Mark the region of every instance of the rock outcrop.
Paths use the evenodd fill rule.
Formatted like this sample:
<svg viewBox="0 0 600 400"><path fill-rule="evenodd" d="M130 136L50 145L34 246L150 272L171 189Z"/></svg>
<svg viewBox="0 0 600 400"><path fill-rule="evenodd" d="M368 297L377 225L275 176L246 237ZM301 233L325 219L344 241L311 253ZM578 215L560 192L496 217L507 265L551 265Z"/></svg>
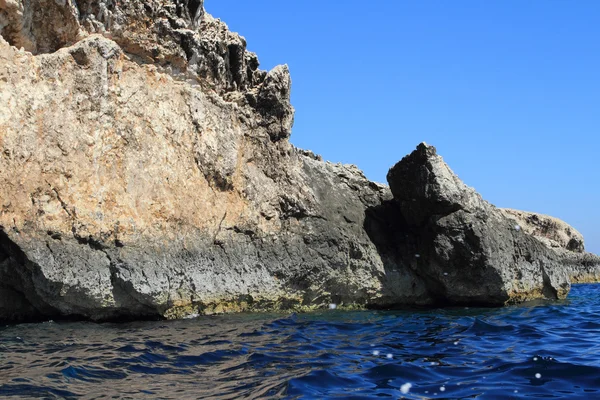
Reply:
<svg viewBox="0 0 600 400"><path fill-rule="evenodd" d="M205 12L201 0L136 0L120 2L101 0L0 0L0 275L0 320L73 317L93 319L182 317L189 314L252 310L309 309L333 303L350 306L384 307L403 304L497 304L534 298L563 298L569 288L553 254L523 232L511 230L511 223L448 172L429 147L422 147L391 171L391 188L370 181L354 166L325 163L312 153L296 149L289 142L294 112L289 100L291 81L287 66L279 66L268 72L260 71L257 56L246 50L245 40ZM418 173L433 161L438 171L425 182Z"/></svg>
<svg viewBox="0 0 600 400"><path fill-rule="evenodd" d="M590 253L585 252L584 240L582 235L574 228L563 221L553 217L536 213L509 209L500 209L504 214L515 221L518 227L538 240L546 246L556 252L565 267L570 279L571 283L581 283L600 282L600 257Z"/></svg>
<svg viewBox="0 0 600 400"><path fill-rule="evenodd" d="M0 39L0 103L0 164L1 232L0 241L0 307L2 319L71 316L91 319L176 316L225 311L316 307L330 303L365 304L428 302L423 287L409 270L387 274L376 248L363 228L366 210L390 196L387 188L368 181L356 167L328 164L294 148L288 141L294 113L289 101L291 79L286 65L262 72L254 55L245 51L245 40L199 9L186 12L179 2L83 3L33 2L0 5L4 41ZM78 24L77 36L58 35L52 23L43 31L29 20L74 11L72 24ZM39 54L15 48L11 43Z"/></svg>
<svg viewBox="0 0 600 400"><path fill-rule="evenodd" d="M508 209L500 209L506 216L514 220L517 225L527 233L533 236L549 248L566 250L578 253L584 253L584 241L583 237L576 229L559 219L549 216L537 213Z"/></svg>
<svg viewBox="0 0 600 400"><path fill-rule="evenodd" d="M454 174L432 146L421 143L414 152L397 163L387 174L390 187L406 227L413 235L415 260L410 264L416 274L426 281L431 294L440 302L448 304L470 304L474 303L496 305L543 297L550 298L565 298L570 287L568 278L555 254L529 235L515 228L515 224L498 209L484 200L471 188L467 186Z"/></svg>

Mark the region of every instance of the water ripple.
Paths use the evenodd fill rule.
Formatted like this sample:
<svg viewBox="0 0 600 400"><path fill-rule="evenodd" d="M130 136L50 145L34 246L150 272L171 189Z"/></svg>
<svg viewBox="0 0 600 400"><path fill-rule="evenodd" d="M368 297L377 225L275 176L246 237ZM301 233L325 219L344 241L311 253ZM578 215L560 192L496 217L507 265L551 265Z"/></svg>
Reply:
<svg viewBox="0 0 600 400"><path fill-rule="evenodd" d="M190 320L168 322L137 322L125 324L53 323L0 326L0 397L33 398L205 398L226 399L249 398L325 398L370 399L385 397L418 399L437 398L600 398L600 324L596 318L600 313L600 285L575 285L567 302L530 304L499 309L461 308L437 310L346 312L335 310L299 315L263 314L202 317Z"/></svg>

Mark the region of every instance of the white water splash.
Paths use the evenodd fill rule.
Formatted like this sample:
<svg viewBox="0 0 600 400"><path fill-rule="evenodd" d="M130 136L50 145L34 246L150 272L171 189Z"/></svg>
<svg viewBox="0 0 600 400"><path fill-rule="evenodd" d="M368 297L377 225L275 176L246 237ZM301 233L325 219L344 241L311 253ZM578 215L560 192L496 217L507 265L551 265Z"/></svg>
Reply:
<svg viewBox="0 0 600 400"><path fill-rule="evenodd" d="M401 386L400 390L402 394L405 394L409 393L410 389L412 388L412 384L410 383L406 383Z"/></svg>
<svg viewBox="0 0 600 400"><path fill-rule="evenodd" d="M375 350L372 352L373 356L378 356L380 355L380 351L376 350Z"/></svg>
<svg viewBox="0 0 600 400"><path fill-rule="evenodd" d="M386 356L387 359L393 359L393 355L390 353L389 352Z"/></svg>

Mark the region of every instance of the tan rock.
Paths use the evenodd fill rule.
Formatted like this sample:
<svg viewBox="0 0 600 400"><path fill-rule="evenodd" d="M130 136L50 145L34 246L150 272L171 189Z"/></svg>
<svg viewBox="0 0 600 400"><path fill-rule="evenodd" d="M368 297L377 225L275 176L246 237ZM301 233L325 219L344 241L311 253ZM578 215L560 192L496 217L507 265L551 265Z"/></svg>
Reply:
<svg viewBox="0 0 600 400"><path fill-rule="evenodd" d="M548 247L554 249L563 249L579 253L584 252L584 241L583 237L577 230L560 219L537 213L508 209L499 209L508 217L514 220L519 227L543 243Z"/></svg>
<svg viewBox="0 0 600 400"><path fill-rule="evenodd" d="M572 283L589 283L600 282L600 257L590 253L585 252L583 236L574 228L560 219L549 216L536 213L509 209L500 209L505 215L515 221L518 227L538 240L546 246L556 252L564 265Z"/></svg>
<svg viewBox="0 0 600 400"><path fill-rule="evenodd" d="M126 316L172 316L216 310L265 309L321 306L332 302L362 305L382 303L427 302L423 287L384 273L383 262L362 226L365 207L378 204L388 193L385 187L373 186L358 170L327 164L302 154L287 142L294 112L289 103L290 82L287 66L277 67L247 91L215 92L205 82L195 83L127 56L116 42L94 33L79 42L50 54L34 54L18 50L3 40L0 44L0 98L7 107L0 108L0 196L3 205L1 214L0 303L23 304L23 317L33 317L31 310L46 316L76 315L98 319ZM16 302L14 293L24 296Z"/></svg>

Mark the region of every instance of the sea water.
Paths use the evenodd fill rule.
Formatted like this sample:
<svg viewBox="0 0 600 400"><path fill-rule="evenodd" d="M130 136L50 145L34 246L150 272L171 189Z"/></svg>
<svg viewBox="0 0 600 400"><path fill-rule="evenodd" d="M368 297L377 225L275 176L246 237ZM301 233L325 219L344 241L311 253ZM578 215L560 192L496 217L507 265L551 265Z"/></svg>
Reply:
<svg viewBox="0 0 600 400"><path fill-rule="evenodd" d="M304 314L248 314L206 317L177 321L120 323L54 322L0 326L0 397L31 398L155 398L189 399L198 398L232 399L247 398L342 398L346 399L507 398L600 398L600 285L574 285L567 300L490 309L475 308L387 311L344 311L332 307L321 312Z"/></svg>

